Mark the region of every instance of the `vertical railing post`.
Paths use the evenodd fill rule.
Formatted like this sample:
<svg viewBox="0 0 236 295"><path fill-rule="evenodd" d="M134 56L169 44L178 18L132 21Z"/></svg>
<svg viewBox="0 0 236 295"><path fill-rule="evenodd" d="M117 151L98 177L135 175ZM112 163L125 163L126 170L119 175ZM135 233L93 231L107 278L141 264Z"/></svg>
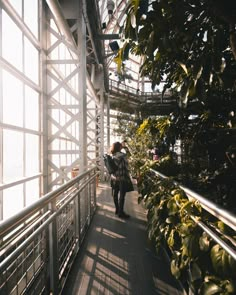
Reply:
<svg viewBox="0 0 236 295"><path fill-rule="evenodd" d="M79 241L79 246L80 246L82 242L81 235L81 197L79 192L78 194L78 201L77 206L78 210L77 208L78 212L78 218L77 223L78 227Z"/></svg>
<svg viewBox="0 0 236 295"><path fill-rule="evenodd" d="M80 245L80 194L78 193L75 199L75 208L74 206L75 214L75 229L76 245L76 253L79 249ZM78 183L78 188L79 186L79 181ZM77 242L78 240L78 244Z"/></svg>
<svg viewBox="0 0 236 295"><path fill-rule="evenodd" d="M88 213L89 223L90 225L91 217L91 182L88 183L88 190L87 188L88 195L87 193L88 197ZM93 171L90 173L89 174L89 178L91 178Z"/></svg>
<svg viewBox="0 0 236 295"><path fill-rule="evenodd" d="M86 212L85 213L86 224L88 227L89 223L89 210L88 195L89 193L88 188L88 184L87 184L84 189L83 194L84 199L85 207ZM87 175L86 180L87 181L89 177L89 175Z"/></svg>
<svg viewBox="0 0 236 295"><path fill-rule="evenodd" d="M96 179L94 178L93 194L94 198L94 211L96 207L96 191L97 187L96 183ZM97 172L95 169L94 171L95 175Z"/></svg>
<svg viewBox="0 0 236 295"><path fill-rule="evenodd" d="M78 66L78 89L79 111L79 117L78 115L79 123L79 166L81 172L85 171L85 167L87 167L87 136L87 103L86 70L87 72L86 65L86 26L83 14L83 0L78 0L80 1L76 1L78 9L77 22L77 43L78 61L79 59Z"/></svg>
<svg viewBox="0 0 236 295"><path fill-rule="evenodd" d="M49 260L50 266L49 264L50 278L50 289L53 295L55 295L59 294L59 264L58 259L59 261L58 252L58 245L57 224L57 218L55 218L49 226ZM56 210L56 200L53 200L49 205L50 210L51 210L53 214Z"/></svg>

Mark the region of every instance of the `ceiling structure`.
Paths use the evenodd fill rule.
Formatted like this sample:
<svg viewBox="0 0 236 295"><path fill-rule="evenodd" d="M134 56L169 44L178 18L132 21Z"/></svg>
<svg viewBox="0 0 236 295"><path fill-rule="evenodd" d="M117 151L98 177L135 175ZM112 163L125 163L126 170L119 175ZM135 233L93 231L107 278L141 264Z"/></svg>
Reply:
<svg viewBox="0 0 236 295"><path fill-rule="evenodd" d="M130 54L125 66L125 75L121 78L117 72L117 66L113 59L117 54L119 49L124 41L122 37L122 30L126 15L126 8L129 1L125 0L83 0L83 14L87 29L87 36L86 40L87 48L87 69L90 75L92 75L92 69L98 69L102 67L104 71L104 81L106 97L109 96L110 108L127 113L133 113L142 112L143 115L166 115L173 111L177 106L176 98L170 92L162 96L162 85L153 93L150 80L140 77L139 69L141 58ZM77 0L59 0L60 4L65 17L69 25L76 42L76 30L75 17L73 20L73 8L77 4Z"/></svg>

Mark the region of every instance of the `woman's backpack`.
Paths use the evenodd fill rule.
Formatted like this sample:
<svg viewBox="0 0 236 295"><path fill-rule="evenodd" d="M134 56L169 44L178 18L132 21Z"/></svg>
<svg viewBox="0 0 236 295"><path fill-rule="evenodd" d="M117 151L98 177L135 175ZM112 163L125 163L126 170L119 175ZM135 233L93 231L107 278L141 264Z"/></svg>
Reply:
<svg viewBox="0 0 236 295"><path fill-rule="evenodd" d="M114 159L109 154L105 154L103 157L104 159L104 163L110 175L115 173L117 171L118 167L115 163Z"/></svg>

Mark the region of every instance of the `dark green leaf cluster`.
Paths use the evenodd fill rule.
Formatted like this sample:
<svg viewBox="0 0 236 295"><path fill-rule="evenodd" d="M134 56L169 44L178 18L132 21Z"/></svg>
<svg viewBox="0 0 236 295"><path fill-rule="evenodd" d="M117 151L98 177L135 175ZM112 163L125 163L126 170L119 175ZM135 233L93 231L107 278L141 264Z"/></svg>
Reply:
<svg viewBox="0 0 236 295"><path fill-rule="evenodd" d="M143 61L140 69L141 74L150 78L153 88L157 85L164 81L166 82L164 90L170 88L174 88L178 94L179 100L181 106L186 106L190 99L198 100L203 102L214 93L228 97L235 94L236 62L233 53L236 49L236 45L231 41L230 37L234 32L230 31L235 27L236 20L233 24L233 12L236 16L235 4L230 1L225 2L222 8L220 1L170 0L156 0L149 3L148 10L143 8L145 1L131 1L127 11L127 18L125 24L125 36L130 45L130 50L135 54L143 57Z"/></svg>
<svg viewBox="0 0 236 295"><path fill-rule="evenodd" d="M155 245L157 249L164 245L170 249L171 263L171 272L176 278L189 285L195 294L235 294L236 290L236 263L234 259L222 249L219 245L214 243L210 237L198 227L191 217L192 216L209 224L228 236L234 238L234 232L222 223L212 219L210 215L206 213L196 201L188 199L184 192L170 179L161 180L152 173L151 170L146 169L141 175L139 186L141 194L140 201L143 201L148 211L147 217L148 221L148 235L150 239Z"/></svg>

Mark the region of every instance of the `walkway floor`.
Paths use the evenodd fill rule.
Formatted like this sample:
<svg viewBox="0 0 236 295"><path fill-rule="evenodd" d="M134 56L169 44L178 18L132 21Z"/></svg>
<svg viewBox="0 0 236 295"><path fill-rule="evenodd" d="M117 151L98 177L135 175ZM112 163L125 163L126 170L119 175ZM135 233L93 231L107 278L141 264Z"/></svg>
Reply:
<svg viewBox="0 0 236 295"><path fill-rule="evenodd" d="M111 188L106 184L100 184L98 192L98 207L86 237L64 288L63 295L91 295L103 294L126 295L130 294L135 295L151 295L155 294L164 295L164 294L173 295L185 294L178 283L171 275L165 254L156 255L148 241L146 227L146 217L144 208L137 203L138 192L133 192L127 193L126 198L125 211L131 215L131 218L127 220L120 219L114 213L114 207L111 195Z"/></svg>

